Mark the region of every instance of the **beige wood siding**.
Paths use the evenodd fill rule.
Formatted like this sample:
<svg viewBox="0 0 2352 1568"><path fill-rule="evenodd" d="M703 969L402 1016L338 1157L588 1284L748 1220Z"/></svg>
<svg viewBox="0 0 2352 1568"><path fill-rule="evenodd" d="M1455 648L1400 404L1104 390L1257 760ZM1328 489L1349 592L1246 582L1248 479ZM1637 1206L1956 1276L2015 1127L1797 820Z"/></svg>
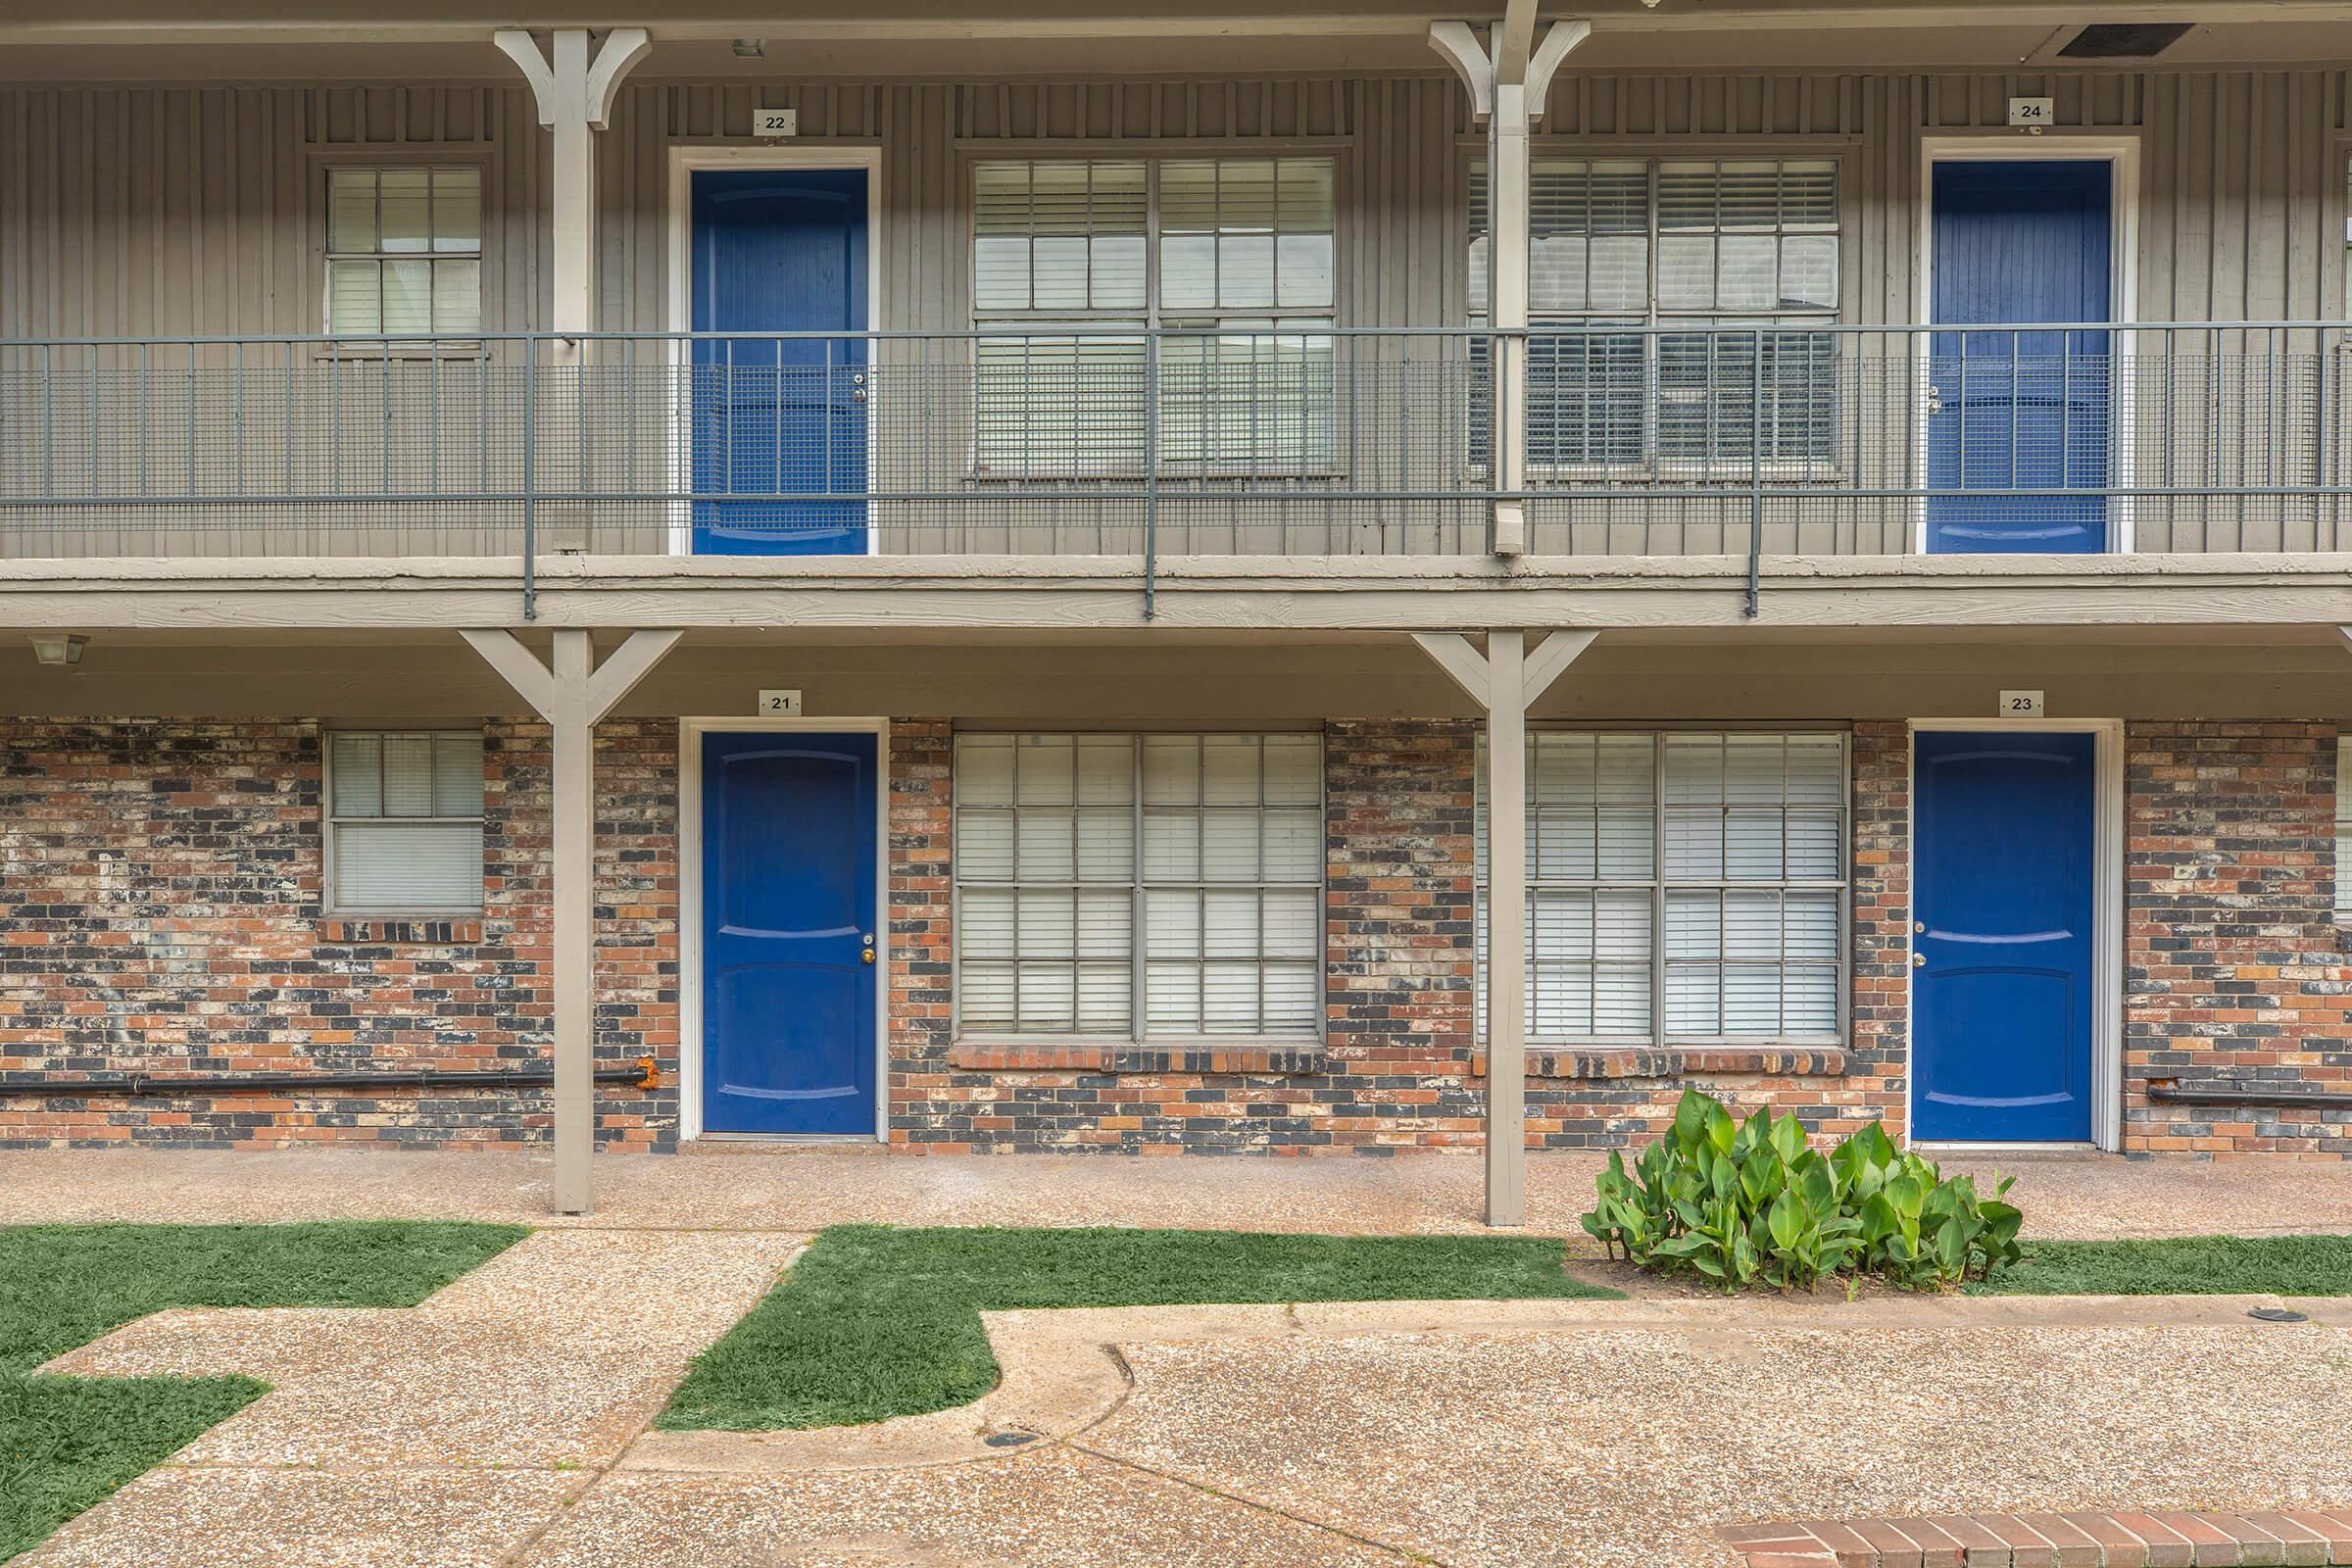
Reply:
<svg viewBox="0 0 2352 1568"><path fill-rule="evenodd" d="M320 190L328 158L479 157L485 168L485 326L498 331L538 324L546 141L520 86L190 88L0 86L0 332L13 336L302 332L319 328ZM1543 136L1614 146L1805 140L1845 158L1847 319L1872 323L1911 318L1921 136L1999 128L2009 94L2051 93L2064 129L2141 133L2139 306L2142 318L2330 318L2342 314L2346 73L2282 70L2092 74L1562 77ZM600 147L600 282L608 327L663 325L667 147L746 139L755 103L799 107L803 141L876 141L885 149L887 325L924 329L963 324L961 148L979 140L1054 147L1165 138L1344 142L1345 313L1355 325L1436 324L1451 318L1461 288L1466 102L1448 77L1084 84L630 85Z"/></svg>
<svg viewBox="0 0 2352 1568"><path fill-rule="evenodd" d="M484 328L527 330L543 322L547 138L518 83L414 87L0 87L0 336L309 333L320 327L322 171L337 159L466 158L484 168ZM599 146L601 320L611 330L667 327L667 150L746 139L755 105L797 107L804 144L871 143L882 148L881 318L888 328L953 330L968 324L965 163L980 150L1047 154L1187 139L1221 148L1329 147L1340 164L1340 318L1352 327L1442 325L1462 318L1466 170L1476 144L1463 94L1446 75L1416 77L1082 83L631 83ZM1843 318L1857 324L1904 322L1919 314L1915 272L1923 136L1999 130L2010 94L2053 95L2060 128L2046 143L2060 157L2069 130L2138 134L2138 315L2143 320L2342 317L2346 72L2280 69L2168 73L1564 76L1556 83L1542 146L1663 151L1696 147L1811 150L1843 163ZM300 522L233 529L128 525L104 536L122 550L447 549L512 552L511 525L416 528L413 517L386 515L306 547ZM2142 509L2141 549L2335 548L2336 507L2309 502L2247 523L2241 507ZM1744 549L1744 516L1692 509L1665 522L1631 503L1566 547L1607 553ZM1767 529L1767 547L1876 554L1907 547L1908 519L1861 504ZM1442 532L1416 526L1364 532L1322 525L1214 545L1350 550L1430 547ZM2304 442L2272 443L2282 473L2305 483L2341 464ZM1074 539L1029 538L1065 548L1131 548L1132 532L1119 526ZM660 532L643 522L591 542L603 548L657 548ZM8 551L53 553L21 517Z"/></svg>

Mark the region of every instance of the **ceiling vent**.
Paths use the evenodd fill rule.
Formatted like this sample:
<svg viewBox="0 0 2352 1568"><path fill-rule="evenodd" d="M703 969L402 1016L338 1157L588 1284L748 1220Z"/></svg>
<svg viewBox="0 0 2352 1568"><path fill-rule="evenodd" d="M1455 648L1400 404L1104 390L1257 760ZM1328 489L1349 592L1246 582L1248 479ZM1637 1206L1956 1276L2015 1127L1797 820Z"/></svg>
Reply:
<svg viewBox="0 0 2352 1568"><path fill-rule="evenodd" d="M2143 24L2097 24L2086 25L2056 52L2060 58L2079 60L2140 60L2157 56L2192 29L2192 23L2147 23Z"/></svg>

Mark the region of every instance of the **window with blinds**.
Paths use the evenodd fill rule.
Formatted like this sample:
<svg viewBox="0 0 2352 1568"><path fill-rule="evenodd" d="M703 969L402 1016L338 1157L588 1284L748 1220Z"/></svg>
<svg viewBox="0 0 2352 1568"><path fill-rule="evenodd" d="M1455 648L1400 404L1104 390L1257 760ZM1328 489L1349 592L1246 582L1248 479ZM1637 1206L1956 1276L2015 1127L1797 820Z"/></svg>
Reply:
<svg viewBox="0 0 2352 1568"><path fill-rule="evenodd" d="M970 734L957 737L955 785L958 1024L965 1033L1040 1033L1139 1039L1317 1034L1320 1024L1323 850L1321 742L1317 735Z"/></svg>
<svg viewBox="0 0 2352 1568"><path fill-rule="evenodd" d="M1686 477L1756 459L1774 463L1820 463L1834 456L1833 335L1816 329L1838 318L1840 248L1838 166L1833 160L1537 160L1531 174L1529 457L1537 465L1649 468ZM1483 320L1488 287L1487 186L1483 165L1472 173L1469 310ZM1610 326L1685 327L1685 331L1609 332Z"/></svg>
<svg viewBox="0 0 2352 1568"><path fill-rule="evenodd" d="M2339 917L2352 916L2352 747L2343 736L2338 738L2336 757L2336 786L2334 811L2335 886L2334 908Z"/></svg>
<svg viewBox="0 0 2352 1568"><path fill-rule="evenodd" d="M1835 733L1539 731L1528 740L1529 1033L1535 1040L1625 1044L1689 1044L1719 1040L1832 1041L1840 1035L1845 892L1845 739ZM1482 755L1478 855L1480 961L1486 953L1486 802Z"/></svg>
<svg viewBox="0 0 2352 1568"><path fill-rule="evenodd" d="M326 843L329 907L341 913L472 912L482 907L484 877L484 778L482 738L475 732L337 731L327 738Z"/></svg>
<svg viewBox="0 0 2352 1568"><path fill-rule="evenodd" d="M472 334L481 329L481 171L476 167L339 168L327 172L326 329L333 334Z"/></svg>
<svg viewBox="0 0 2352 1568"><path fill-rule="evenodd" d="M1202 472L1315 471L1329 466L1333 447L1331 318L1336 297L1334 165L1327 159L1172 159L987 161L974 165L973 315L984 334L978 349L977 461L983 472L1076 477L1138 470L1150 455L1151 357L1144 333L1164 329L1158 364L1158 462Z"/></svg>

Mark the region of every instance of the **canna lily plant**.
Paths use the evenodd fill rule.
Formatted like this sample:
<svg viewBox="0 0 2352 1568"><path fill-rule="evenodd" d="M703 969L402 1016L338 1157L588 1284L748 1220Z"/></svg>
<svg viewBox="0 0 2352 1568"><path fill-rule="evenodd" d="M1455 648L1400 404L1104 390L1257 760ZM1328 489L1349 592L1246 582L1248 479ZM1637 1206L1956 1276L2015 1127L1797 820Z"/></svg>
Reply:
<svg viewBox="0 0 2352 1568"><path fill-rule="evenodd" d="M1936 1162L1897 1148L1875 1122L1824 1152L1811 1147L1799 1118L1760 1109L1740 1123L1716 1100L1693 1089L1684 1093L1668 1134L1642 1152L1631 1166L1614 1151L1596 1181L1595 1205L1582 1223L1610 1252L1645 1269L1696 1275L1731 1294L1761 1282L1783 1291L1812 1290L1823 1277L1870 1275L1910 1290L1946 1289L2018 1261L2022 1213L2003 1200L2014 1178L1999 1178L1990 1197L1980 1197L1969 1176L1943 1177Z"/></svg>

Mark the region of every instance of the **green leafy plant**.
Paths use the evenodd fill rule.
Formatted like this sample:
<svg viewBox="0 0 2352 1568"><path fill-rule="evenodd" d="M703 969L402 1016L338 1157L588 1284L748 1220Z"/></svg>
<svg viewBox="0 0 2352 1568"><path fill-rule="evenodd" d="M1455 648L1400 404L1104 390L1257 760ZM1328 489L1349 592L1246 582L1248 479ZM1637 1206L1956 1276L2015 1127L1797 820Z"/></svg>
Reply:
<svg viewBox="0 0 2352 1568"><path fill-rule="evenodd" d="M1693 1089L1683 1096L1668 1134L1642 1152L1631 1166L1615 1152L1596 1180L1595 1205L1582 1223L1610 1252L1645 1269L1696 1274L1730 1294L1761 1281L1784 1291L1812 1290L1823 1276L1848 1275L1848 1296L1862 1275L1876 1275L1906 1289L1944 1289L2017 1262L2022 1213L2003 1200L2013 1179L2000 1178L1990 1198L1981 1197L1969 1176L1945 1178L1933 1160L1898 1149L1875 1122L1825 1152L1812 1148L1799 1118L1760 1109L1740 1123L1716 1100Z"/></svg>

